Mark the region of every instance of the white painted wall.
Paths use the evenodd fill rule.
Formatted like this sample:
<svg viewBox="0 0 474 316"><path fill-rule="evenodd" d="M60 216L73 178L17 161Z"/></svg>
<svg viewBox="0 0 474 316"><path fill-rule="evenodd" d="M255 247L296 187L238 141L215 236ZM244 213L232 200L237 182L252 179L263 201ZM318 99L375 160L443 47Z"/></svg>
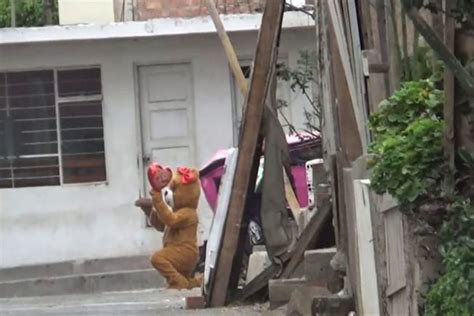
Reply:
<svg viewBox="0 0 474 316"><path fill-rule="evenodd" d="M102 70L104 129L108 184L90 185L84 184L34 188L0 189L0 268L23 265L82 259L148 254L161 246L161 234L144 226L144 216L133 204L138 196L142 181L137 163L139 152L139 123L134 79L136 65L183 62L191 62L193 71L195 112L197 136L197 158L200 165L206 162L218 149L232 146L232 109L230 72L217 35L180 36L140 39L109 40L60 43L43 43L0 46L0 71L69 66L100 65ZM296 64L299 50L313 45L312 29L304 30L285 30L282 35L281 54L287 56L290 66ZM230 34L239 56L253 56L257 32ZM294 104L292 116L298 126L304 121L302 110L304 99L295 94L292 98ZM210 222L209 212L205 212L206 205L201 205L201 220L204 230L208 229ZM201 232L201 239L206 237L207 231Z"/></svg>
<svg viewBox="0 0 474 316"><path fill-rule="evenodd" d="M114 4L113 0L58 0L58 5L59 23L63 25L69 24L88 23L93 23L102 24L114 22Z"/></svg>

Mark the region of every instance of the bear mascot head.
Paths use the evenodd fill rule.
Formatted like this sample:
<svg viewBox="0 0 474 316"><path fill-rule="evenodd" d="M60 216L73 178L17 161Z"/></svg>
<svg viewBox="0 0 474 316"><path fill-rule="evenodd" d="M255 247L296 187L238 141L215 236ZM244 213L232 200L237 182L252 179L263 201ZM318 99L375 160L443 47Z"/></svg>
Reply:
<svg viewBox="0 0 474 316"><path fill-rule="evenodd" d="M180 167L174 172L168 185L168 189L165 189L164 195L167 203L175 211L185 207L190 208L197 209L201 191L201 187L199 177L199 173L195 168Z"/></svg>

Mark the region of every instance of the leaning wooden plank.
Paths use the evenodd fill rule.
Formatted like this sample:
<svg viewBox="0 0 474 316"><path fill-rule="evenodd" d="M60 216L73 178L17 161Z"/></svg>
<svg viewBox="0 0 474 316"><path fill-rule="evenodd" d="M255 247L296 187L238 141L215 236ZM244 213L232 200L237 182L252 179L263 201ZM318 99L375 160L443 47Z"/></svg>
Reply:
<svg viewBox="0 0 474 316"><path fill-rule="evenodd" d="M332 52L331 64L334 83L335 97L334 108L336 117L335 122L336 126L335 130L339 149L344 153L346 161L350 162L354 161L363 154L363 147L361 142L364 137L359 134L356 117L355 108L352 104L353 100L350 95L350 90L348 84L348 79L345 75L341 56L338 52L340 48L335 39L336 37L334 27L334 23L328 23L329 46ZM327 6L331 1L325 0Z"/></svg>
<svg viewBox="0 0 474 316"><path fill-rule="evenodd" d="M279 258L280 259L279 264L273 264L267 268L248 284L243 288L241 298L239 299L246 300L267 286L269 280L275 277L283 278L293 272L304 256L304 252L313 244L317 242L319 235L331 212L332 204L328 199L322 204L321 208L317 210L317 213L313 216L301 235L294 248L291 252L286 253ZM284 266L288 261L288 265Z"/></svg>
<svg viewBox="0 0 474 316"><path fill-rule="evenodd" d="M324 224L328 222L329 216L331 213L331 203L328 199L325 204L321 207L313 217L309 224L304 231L294 249L291 253L291 256L288 264L283 271L281 278L289 278L293 273L296 269L299 263L303 260L304 256L304 252L313 245L315 244L316 238L319 234L323 228Z"/></svg>
<svg viewBox="0 0 474 316"><path fill-rule="evenodd" d="M356 307L356 310L361 310L362 303L361 301L360 278L359 254L357 244L358 244L357 237L357 228L355 224L355 206L353 182L352 172L352 168L343 168L343 175L344 189L345 195L344 197L345 201L347 222L345 224L347 225L348 241L348 254L347 252L348 266L347 275L350 281L352 293L353 294Z"/></svg>
<svg viewBox="0 0 474 316"><path fill-rule="evenodd" d="M228 60L229 64L243 97L246 98L248 91L248 85L239 63L238 59L232 44L225 30L213 0L206 0L207 8L215 26ZM284 170L285 180L285 195L300 232L303 228L300 220L301 216L301 209L291 184L288 180L288 176ZM272 112L271 118L274 120L278 120L277 116Z"/></svg>
<svg viewBox="0 0 474 316"><path fill-rule="evenodd" d="M278 1L268 1L265 5L258 39L253 72L252 73L251 84L247 98L242 125L236 169L236 176L233 183L223 239L216 267L216 276L211 297L210 306L216 307L225 305L233 260L236 254L238 241L247 193L250 181L250 175L256 151L266 98L270 84L272 72L275 65L275 50L280 33L282 17L285 3Z"/></svg>
<svg viewBox="0 0 474 316"><path fill-rule="evenodd" d="M214 0L206 0L206 5L212 20L216 28L218 35L221 40L223 47L229 62L229 64L233 72L237 82L240 90L244 97L247 95L247 83L245 78L230 40L225 30L215 5Z"/></svg>
<svg viewBox="0 0 474 316"><path fill-rule="evenodd" d="M348 51L347 40L344 33L342 25L343 25L339 4L333 1L326 0L328 3L330 18L334 32L338 49L338 53L341 60L344 75L353 109L354 112L363 152L367 151L368 136L364 120L364 116L361 112L360 108L358 105L358 99L355 85L350 66L350 59Z"/></svg>
<svg viewBox="0 0 474 316"><path fill-rule="evenodd" d="M360 40L359 24L357 10L356 5L354 1L347 1L349 13L351 33L352 37L354 60L354 73L356 85L358 100L359 100L358 105L359 110L363 116L364 122L367 122L368 117L367 112L367 107L365 94L366 94L364 82L364 77L362 67L362 48ZM366 135L370 135L366 124L364 125L365 129Z"/></svg>
<svg viewBox="0 0 474 316"><path fill-rule="evenodd" d="M292 187L287 173L286 172L285 168L283 168L284 181L285 191L285 196L293 216L298 227L298 235L300 235L304 228L304 219L303 215L304 215L301 209L296 195Z"/></svg>

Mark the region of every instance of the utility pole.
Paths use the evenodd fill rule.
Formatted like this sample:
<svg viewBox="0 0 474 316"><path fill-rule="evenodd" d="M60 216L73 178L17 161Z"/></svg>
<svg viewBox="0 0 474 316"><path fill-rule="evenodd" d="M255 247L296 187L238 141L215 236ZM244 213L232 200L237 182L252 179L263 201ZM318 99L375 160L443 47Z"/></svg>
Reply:
<svg viewBox="0 0 474 316"><path fill-rule="evenodd" d="M10 0L11 19L11 27L16 27L16 0Z"/></svg>
<svg viewBox="0 0 474 316"><path fill-rule="evenodd" d="M44 13L44 17L45 25L52 25L53 23L53 0L43 0Z"/></svg>

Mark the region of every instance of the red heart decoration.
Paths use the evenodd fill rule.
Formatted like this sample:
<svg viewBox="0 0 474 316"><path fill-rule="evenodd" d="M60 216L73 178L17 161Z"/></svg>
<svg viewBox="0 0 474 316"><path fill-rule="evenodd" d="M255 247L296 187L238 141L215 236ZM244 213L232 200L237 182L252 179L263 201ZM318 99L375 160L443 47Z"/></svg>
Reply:
<svg viewBox="0 0 474 316"><path fill-rule="evenodd" d="M154 191L161 191L171 180L172 176L172 172L170 168L164 167L156 163L152 163L148 168L147 172L148 180L150 184Z"/></svg>

